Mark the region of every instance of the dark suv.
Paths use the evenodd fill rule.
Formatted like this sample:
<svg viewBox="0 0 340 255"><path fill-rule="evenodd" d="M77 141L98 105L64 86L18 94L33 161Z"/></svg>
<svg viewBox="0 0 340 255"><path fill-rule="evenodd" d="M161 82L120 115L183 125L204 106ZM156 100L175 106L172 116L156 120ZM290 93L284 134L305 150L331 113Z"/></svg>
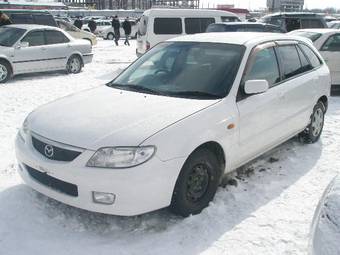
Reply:
<svg viewBox="0 0 340 255"><path fill-rule="evenodd" d="M267 23L279 26L280 27L288 32L298 29L313 28L326 28L328 27L325 20L323 16L317 14L311 13L279 13L277 14L273 14L265 16L260 19L260 22Z"/></svg>
<svg viewBox="0 0 340 255"><path fill-rule="evenodd" d="M284 33L287 31L285 31L279 27L274 25L261 23L243 22L230 22L226 23L215 23L211 24L207 27L206 32L265 32L280 33Z"/></svg>
<svg viewBox="0 0 340 255"><path fill-rule="evenodd" d="M53 26L57 27L57 26L56 22L51 14L47 11L26 10L12 10L2 9L4 10L0 10L7 15L10 19L13 24L35 24Z"/></svg>

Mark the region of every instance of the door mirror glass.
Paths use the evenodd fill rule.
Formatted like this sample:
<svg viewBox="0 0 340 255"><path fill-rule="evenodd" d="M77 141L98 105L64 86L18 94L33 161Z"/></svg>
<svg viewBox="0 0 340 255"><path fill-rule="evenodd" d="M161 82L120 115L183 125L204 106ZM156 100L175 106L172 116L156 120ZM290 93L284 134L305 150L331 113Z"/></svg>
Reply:
<svg viewBox="0 0 340 255"><path fill-rule="evenodd" d="M244 92L249 95L254 94L258 94L266 92L269 88L269 84L267 80L249 80L245 82L244 88Z"/></svg>

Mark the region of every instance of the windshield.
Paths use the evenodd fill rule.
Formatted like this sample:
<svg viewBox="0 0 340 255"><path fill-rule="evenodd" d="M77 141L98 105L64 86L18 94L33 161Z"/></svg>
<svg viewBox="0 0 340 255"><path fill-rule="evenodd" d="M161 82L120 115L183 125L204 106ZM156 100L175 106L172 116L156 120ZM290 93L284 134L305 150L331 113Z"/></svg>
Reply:
<svg viewBox="0 0 340 255"><path fill-rule="evenodd" d="M25 29L16 28L6 27L1 27L0 30L0 44L1 46L10 47L19 40L26 31Z"/></svg>
<svg viewBox="0 0 340 255"><path fill-rule="evenodd" d="M292 33L292 34L308 38L314 42L321 37L322 34L314 32L300 31L298 32L296 32Z"/></svg>
<svg viewBox="0 0 340 255"><path fill-rule="evenodd" d="M225 97L228 93L234 81L244 50L244 46L218 43L188 42L166 42L158 45L145 54L135 62L117 78L107 85L113 87L122 89L169 96L205 99L215 99Z"/></svg>

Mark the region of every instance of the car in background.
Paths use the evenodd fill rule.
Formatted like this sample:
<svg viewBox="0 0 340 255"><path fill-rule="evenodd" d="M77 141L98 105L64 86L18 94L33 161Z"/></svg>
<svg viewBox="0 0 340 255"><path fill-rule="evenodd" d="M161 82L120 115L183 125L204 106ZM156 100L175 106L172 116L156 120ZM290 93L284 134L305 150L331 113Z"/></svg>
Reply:
<svg viewBox="0 0 340 255"><path fill-rule="evenodd" d="M92 61L93 54L91 45L84 40L77 40L59 28L49 26L33 25L10 25L0 27L0 83L6 82L14 75L28 73L61 70L65 70L69 73L79 73L84 65Z"/></svg>
<svg viewBox="0 0 340 255"><path fill-rule="evenodd" d="M159 9L155 8L155 9L146 10L138 23L138 25L136 55L140 56L150 49L152 47L160 42L182 35L185 35L199 33L204 33L209 24L220 22L231 22L240 21L239 17L235 14L227 11L196 9Z"/></svg>
<svg viewBox="0 0 340 255"><path fill-rule="evenodd" d="M112 26L110 24L110 26L101 30L98 34L98 36L100 36L108 40L113 40L114 38L114 30ZM136 20L129 20L129 21L131 25L131 32L130 37L133 38L137 38L137 25ZM119 20L120 24L120 33L121 37L124 37L125 35L124 28L123 30L122 23L125 21L123 20Z"/></svg>
<svg viewBox="0 0 340 255"><path fill-rule="evenodd" d="M207 27L206 32L264 32L281 33L285 33L285 31L281 28L277 26L269 24L260 23L248 22L229 22L225 23L215 23L211 24Z"/></svg>
<svg viewBox="0 0 340 255"><path fill-rule="evenodd" d="M334 29L304 29L300 30L296 30L289 33L295 35L306 37L313 41L314 46L318 49L320 53L323 57L329 68L331 73L332 85L332 90L336 91L340 91L340 30Z"/></svg>
<svg viewBox="0 0 340 255"><path fill-rule="evenodd" d="M338 176L333 179L325 190L319 202L315 212L311 226L309 248L309 255L340 255L340 247L339 243L340 237L340 176Z"/></svg>
<svg viewBox="0 0 340 255"><path fill-rule="evenodd" d="M79 29L70 23L61 19L56 19L56 21L58 25L58 27L70 34L73 37L77 39L83 39L88 41L92 44L90 45L95 45L97 44L97 40L95 35L90 32L89 32Z"/></svg>
<svg viewBox="0 0 340 255"><path fill-rule="evenodd" d="M340 20L336 20L338 21L333 21L328 23L329 28L336 29L340 29Z"/></svg>
<svg viewBox="0 0 340 255"><path fill-rule="evenodd" d="M200 213L214 197L223 175L234 170L298 134L304 143L315 143L321 135L330 91L330 80L329 69L309 39L281 34L237 32L233 33L204 33L179 37L160 43L134 62L117 77L107 84L66 97L36 109L26 118L16 138L16 154L19 164L18 171L24 182L39 192L69 205L101 213L129 216L141 214L169 206L174 213L184 216Z"/></svg>
<svg viewBox="0 0 340 255"><path fill-rule="evenodd" d="M34 24L52 26L57 27L57 24L54 18L48 11L30 10L22 9L18 10L10 9L2 9L1 11L5 13L10 19L13 24Z"/></svg>
<svg viewBox="0 0 340 255"><path fill-rule="evenodd" d="M296 12L288 13L290 12L286 13L278 13L267 15L263 17L259 20L259 22L271 24L281 27L283 29L288 32L299 29L312 28L328 28L328 26L322 15L311 13L302 13Z"/></svg>
<svg viewBox="0 0 340 255"><path fill-rule="evenodd" d="M95 31L94 30L94 34L95 34L99 36L101 35L102 31L106 29L111 27L112 25L111 26L111 21L109 20L102 20L98 19L96 20L95 20L97 27ZM83 25L82 30L90 32L91 31L89 27L88 28L88 23Z"/></svg>

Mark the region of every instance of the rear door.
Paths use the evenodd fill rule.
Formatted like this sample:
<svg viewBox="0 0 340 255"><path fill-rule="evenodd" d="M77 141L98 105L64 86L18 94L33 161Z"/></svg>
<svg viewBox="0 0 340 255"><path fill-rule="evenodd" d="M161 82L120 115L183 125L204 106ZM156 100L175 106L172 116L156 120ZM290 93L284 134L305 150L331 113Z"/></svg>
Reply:
<svg viewBox="0 0 340 255"><path fill-rule="evenodd" d="M336 85L340 85L340 33L338 34L334 34L329 37L321 48L320 51L321 54L325 60L331 72L332 84Z"/></svg>
<svg viewBox="0 0 340 255"><path fill-rule="evenodd" d="M42 71L46 70L46 65L48 56L46 50L45 43L44 30L34 30L27 33L20 42L24 42L28 43L28 47L19 47L15 48L14 52L13 63L16 73L25 72L29 72Z"/></svg>

